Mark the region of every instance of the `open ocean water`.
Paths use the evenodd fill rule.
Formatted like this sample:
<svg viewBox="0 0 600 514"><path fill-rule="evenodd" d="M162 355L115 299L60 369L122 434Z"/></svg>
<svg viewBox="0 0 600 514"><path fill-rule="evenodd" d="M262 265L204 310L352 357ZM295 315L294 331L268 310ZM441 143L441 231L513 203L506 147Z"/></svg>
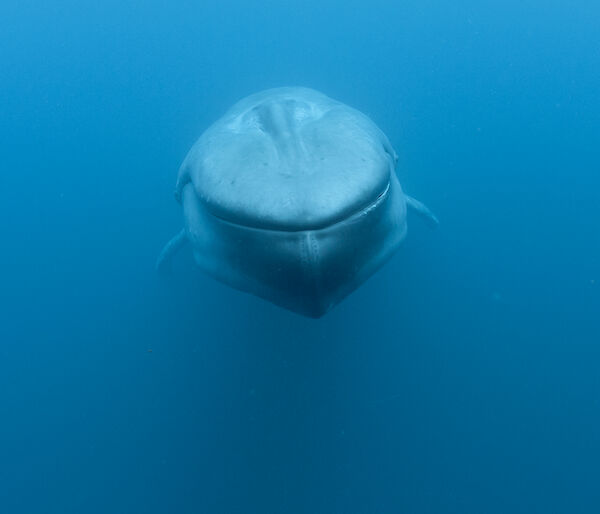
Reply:
<svg viewBox="0 0 600 514"><path fill-rule="evenodd" d="M354 1L54 1L4 0L0 6L0 513L4 514L304 513L311 514L595 514L600 509L600 3L589 1ZM410 215L408 238L398 253L374 276L321 320L303 318L220 284L196 269L189 252L182 252L170 277L158 277L153 264L164 243L182 226L181 209L172 197L178 166L198 135L239 99L261 89L287 85L307 85L364 112L386 132L400 157L397 172L405 191L427 204L441 220L437 231Z"/></svg>

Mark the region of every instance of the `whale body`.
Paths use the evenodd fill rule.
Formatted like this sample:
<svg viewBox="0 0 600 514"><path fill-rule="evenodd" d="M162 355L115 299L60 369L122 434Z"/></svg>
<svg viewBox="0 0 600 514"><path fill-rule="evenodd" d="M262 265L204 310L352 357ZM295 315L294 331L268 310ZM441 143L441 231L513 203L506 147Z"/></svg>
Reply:
<svg viewBox="0 0 600 514"><path fill-rule="evenodd" d="M157 269L164 270L177 251L189 244L199 267L220 281L305 316L320 317L355 289L387 261L400 245L407 233L407 209L412 208L435 226L437 219L423 204L404 194L395 172L397 155L384 133L364 114L315 90L298 87L265 90L242 99L204 132L190 150L179 170L175 195L183 209L184 227L165 247L158 260Z"/></svg>

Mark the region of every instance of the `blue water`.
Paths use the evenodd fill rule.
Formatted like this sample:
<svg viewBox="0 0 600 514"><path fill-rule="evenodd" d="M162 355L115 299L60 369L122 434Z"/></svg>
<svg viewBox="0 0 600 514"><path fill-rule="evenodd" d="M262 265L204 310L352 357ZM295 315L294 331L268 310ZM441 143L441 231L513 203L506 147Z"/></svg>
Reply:
<svg viewBox="0 0 600 514"><path fill-rule="evenodd" d="M8 514L300 513L571 514L600 512L600 87L599 4L582 1L322 1L252 2L239 0L116 2L3 0L0 11L0 512ZM365 112L387 133L400 157L398 174L405 190L427 204L442 222L435 232L414 216L409 219L409 238L396 256L356 292L321 320L305 319L220 284L196 270L188 253L181 254L171 278L157 277L152 266L164 242L181 228L181 212L172 195L178 166L195 139L236 100L261 89L284 85L310 86Z"/></svg>

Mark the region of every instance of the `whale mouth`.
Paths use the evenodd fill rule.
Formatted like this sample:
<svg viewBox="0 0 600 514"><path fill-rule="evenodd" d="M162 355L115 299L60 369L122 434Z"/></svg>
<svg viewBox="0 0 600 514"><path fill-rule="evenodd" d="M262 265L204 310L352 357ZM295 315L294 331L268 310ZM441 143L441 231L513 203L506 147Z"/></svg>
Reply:
<svg viewBox="0 0 600 514"><path fill-rule="evenodd" d="M230 225L236 226L242 228L256 230L276 232L301 232L327 229L346 222L351 222L366 215L384 203L389 195L391 182L388 182L383 190L377 196L374 200L350 213L345 213L340 217L325 223L311 223L309 219L305 224L297 223L286 226L281 224L273 225L267 220L263 223L257 222L255 218L250 222L234 217L228 217L212 212L210 208L203 202L206 210L212 217Z"/></svg>

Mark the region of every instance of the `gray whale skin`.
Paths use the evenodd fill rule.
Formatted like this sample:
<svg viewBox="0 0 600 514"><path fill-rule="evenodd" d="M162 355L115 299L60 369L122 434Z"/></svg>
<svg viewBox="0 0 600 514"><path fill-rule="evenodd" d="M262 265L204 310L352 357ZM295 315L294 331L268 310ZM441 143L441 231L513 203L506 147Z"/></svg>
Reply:
<svg viewBox="0 0 600 514"><path fill-rule="evenodd" d="M213 277L237 289L251 293L299 314L317 318L337 304L385 263L407 235L407 207L412 209L435 226L438 220L423 204L404 194L395 173L397 156L384 133L365 115L312 89L296 87L267 90L244 98L204 132L188 153L179 171L175 194L183 209L184 227L165 247L157 262L158 271L164 270L178 250L189 244L199 267Z"/></svg>

